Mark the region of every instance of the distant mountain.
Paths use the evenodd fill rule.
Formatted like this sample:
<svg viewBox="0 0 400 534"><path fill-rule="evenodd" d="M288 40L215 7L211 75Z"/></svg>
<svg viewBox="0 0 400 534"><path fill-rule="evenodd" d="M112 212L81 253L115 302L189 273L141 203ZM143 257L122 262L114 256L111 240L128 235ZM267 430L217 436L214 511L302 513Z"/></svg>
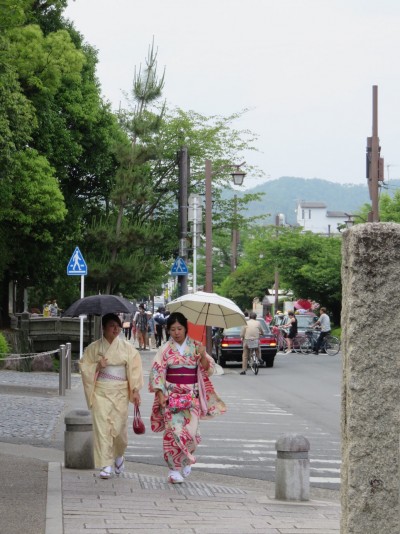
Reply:
<svg viewBox="0 0 400 534"><path fill-rule="evenodd" d="M252 216L266 214L271 216L263 220L265 224L274 224L276 214L283 213L288 224L296 224L296 210L298 200L309 201L318 201L326 203L328 211L341 211L349 213L358 211L364 203L370 202L368 189L367 185L340 184L320 179L308 179L293 177L282 177L276 180L272 180L250 189L242 193L238 192L227 192L223 197L230 198L236 193L239 197L246 193L265 193L261 201L249 203L248 212Z"/></svg>

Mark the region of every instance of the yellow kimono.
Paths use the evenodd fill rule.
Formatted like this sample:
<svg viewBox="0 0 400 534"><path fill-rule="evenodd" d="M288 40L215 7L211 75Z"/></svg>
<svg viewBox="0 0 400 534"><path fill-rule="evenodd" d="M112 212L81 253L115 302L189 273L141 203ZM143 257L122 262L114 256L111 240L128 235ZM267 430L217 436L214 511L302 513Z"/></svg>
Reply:
<svg viewBox="0 0 400 534"><path fill-rule="evenodd" d="M92 410L95 467L100 468L114 464L115 458L123 456L128 442L127 426L129 401L132 401L132 390L140 390L143 386L142 362L139 352L128 342L118 337L110 344L104 337L92 343L86 349L80 363L81 374L88 408ZM125 367L126 379L110 380L99 380L96 371L97 364L101 356L107 357L107 366Z"/></svg>

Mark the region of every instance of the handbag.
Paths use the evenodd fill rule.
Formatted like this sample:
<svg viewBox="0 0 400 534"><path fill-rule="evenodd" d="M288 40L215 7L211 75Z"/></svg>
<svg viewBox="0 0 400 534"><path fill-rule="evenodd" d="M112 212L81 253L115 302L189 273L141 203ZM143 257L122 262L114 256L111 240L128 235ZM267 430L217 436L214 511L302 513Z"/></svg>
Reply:
<svg viewBox="0 0 400 534"><path fill-rule="evenodd" d="M124 322L123 324L123 328L129 328L130 326L130 322L128 321L129 322Z"/></svg>
<svg viewBox="0 0 400 534"><path fill-rule="evenodd" d="M175 393L171 393L168 398L168 405L169 409L173 411L189 409L193 406L193 400L194 398L192 393L182 394Z"/></svg>
<svg viewBox="0 0 400 534"><path fill-rule="evenodd" d="M135 405L134 409L133 426L133 430L135 434L144 434L145 432L145 426L143 420L142 420L139 408Z"/></svg>

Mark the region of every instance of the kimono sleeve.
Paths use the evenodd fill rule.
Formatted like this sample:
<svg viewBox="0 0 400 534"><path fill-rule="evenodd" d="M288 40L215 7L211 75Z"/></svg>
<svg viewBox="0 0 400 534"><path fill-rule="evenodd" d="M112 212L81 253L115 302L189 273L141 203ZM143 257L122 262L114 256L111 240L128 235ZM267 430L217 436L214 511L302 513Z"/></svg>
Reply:
<svg viewBox="0 0 400 534"><path fill-rule="evenodd" d="M99 356L97 343L95 342L88 346L85 350L82 359L79 363L85 396L88 408L90 409L92 406L92 399L95 386L96 378L96 372L97 364Z"/></svg>
<svg viewBox="0 0 400 534"><path fill-rule="evenodd" d="M130 395L134 389L138 391L144 386L142 363L141 357L139 352L133 347L129 345L129 352L127 360L127 377L129 385Z"/></svg>
<svg viewBox="0 0 400 534"><path fill-rule="evenodd" d="M149 381L149 391L154 394L157 390L161 390L164 395L168 394L167 393L166 384L166 370L167 366L166 364L165 345L160 347L153 361L152 366L150 370Z"/></svg>

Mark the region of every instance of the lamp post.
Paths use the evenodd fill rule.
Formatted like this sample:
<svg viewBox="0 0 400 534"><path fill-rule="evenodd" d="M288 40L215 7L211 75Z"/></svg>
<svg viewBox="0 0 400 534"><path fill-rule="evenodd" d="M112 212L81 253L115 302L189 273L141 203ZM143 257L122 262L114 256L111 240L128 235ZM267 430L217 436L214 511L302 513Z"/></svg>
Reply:
<svg viewBox="0 0 400 534"><path fill-rule="evenodd" d="M231 272L235 271L237 267L237 259L239 239L239 231L237 223L237 196L235 193L234 198L234 210L233 215L232 236L231 243L232 241L231 256ZM240 186L243 184L245 173L239 169L239 166L234 166L236 167L234 171L232 171L231 175L233 179L234 184Z"/></svg>
<svg viewBox="0 0 400 534"><path fill-rule="evenodd" d="M205 249L206 261L205 284L205 292L213 292L212 258L212 174L213 176L211 160L205 160L205 230L206 244ZM217 170L221 170L227 167L231 169L235 167L231 174L235 185L242 185L245 174L245 172L240 170L240 168L244 163L244 162L239 165L230 165L224 166ZM209 355L212 351L212 338L211 327L207 327L206 332L206 348Z"/></svg>

